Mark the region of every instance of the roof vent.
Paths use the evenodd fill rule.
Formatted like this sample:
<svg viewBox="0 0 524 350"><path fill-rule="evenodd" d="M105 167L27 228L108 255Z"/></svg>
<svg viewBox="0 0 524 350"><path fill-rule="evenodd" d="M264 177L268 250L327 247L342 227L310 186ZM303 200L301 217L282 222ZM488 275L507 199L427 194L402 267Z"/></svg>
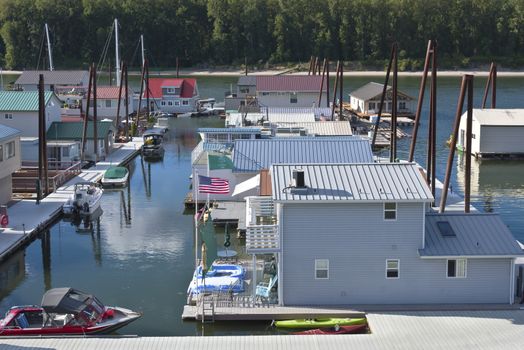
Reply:
<svg viewBox="0 0 524 350"><path fill-rule="evenodd" d="M456 235L453 229L448 221L439 221L436 223L437 225L441 235L444 237L455 237Z"/></svg>
<svg viewBox="0 0 524 350"><path fill-rule="evenodd" d="M293 183L293 187L298 189L302 189L306 188L304 174L304 170L302 169L293 169L292 172Z"/></svg>

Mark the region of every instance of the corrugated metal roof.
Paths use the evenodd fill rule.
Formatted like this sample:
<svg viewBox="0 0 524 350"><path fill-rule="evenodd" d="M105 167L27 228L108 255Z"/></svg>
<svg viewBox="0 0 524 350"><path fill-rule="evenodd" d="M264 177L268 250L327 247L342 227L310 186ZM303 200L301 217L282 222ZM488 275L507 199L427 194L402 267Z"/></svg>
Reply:
<svg viewBox="0 0 524 350"><path fill-rule="evenodd" d="M256 84L256 76L241 76L238 81L237 85L242 86L255 86Z"/></svg>
<svg viewBox="0 0 524 350"><path fill-rule="evenodd" d="M324 138L305 137L301 138L280 138L249 140L236 140L234 146L233 154L234 172L257 172L262 169L269 168L272 164L287 163L362 163L373 162L373 156L369 141L358 138L349 137L343 138Z"/></svg>
<svg viewBox="0 0 524 350"><path fill-rule="evenodd" d="M316 119L320 119L322 116L326 117L331 116L331 108L323 107L314 107L310 108L298 107L261 107L261 113L266 113L266 111L271 114L272 113L282 114L285 113L292 114L296 114L313 113Z"/></svg>
<svg viewBox="0 0 524 350"><path fill-rule="evenodd" d="M311 112L297 113L269 113L268 118L271 123L292 122L315 122L315 117L314 113L310 111Z"/></svg>
<svg viewBox="0 0 524 350"><path fill-rule="evenodd" d="M473 109L473 119L477 120L480 125L503 126L524 126L524 109ZM461 120L466 120L467 112L462 115Z"/></svg>
<svg viewBox="0 0 524 350"><path fill-rule="evenodd" d="M366 101L378 96L379 98L383 91L384 84L373 82L371 82L350 93L349 95L358 99ZM402 95L411 100L414 98L403 92L399 91L398 93ZM387 91L389 92L392 88L392 87L388 85Z"/></svg>
<svg viewBox="0 0 524 350"><path fill-rule="evenodd" d="M319 92L322 80L322 76L317 75L307 76L283 75L278 76L256 76L256 88L257 92L269 92L273 91L290 92ZM324 77L323 91L327 91L327 85L326 80Z"/></svg>
<svg viewBox="0 0 524 350"><path fill-rule="evenodd" d="M21 131L17 129L4 125L0 124L0 141L2 141L13 138L21 134Z"/></svg>
<svg viewBox="0 0 524 350"><path fill-rule="evenodd" d="M29 111L31 112L38 111L39 106L38 99L38 91L0 91L0 111ZM44 98L46 105L48 104L50 100L54 95L54 93L50 91L45 91Z"/></svg>
<svg viewBox="0 0 524 350"><path fill-rule="evenodd" d="M83 122L53 122L50 126L46 134L47 140L78 140L82 139L83 129ZM98 139L104 139L110 130L114 129L112 122L106 121L97 122L97 131ZM93 126L93 122L89 120L87 127L87 139L94 139Z"/></svg>
<svg viewBox="0 0 524 350"><path fill-rule="evenodd" d="M418 251L422 257L472 256L470 257L480 256L515 256L524 255L522 250L509 230L498 215L494 214L472 213L446 213L442 214L430 214L426 215L425 227L425 248ZM456 236L442 236L437 225L438 222L448 222L455 233Z"/></svg>
<svg viewBox="0 0 524 350"><path fill-rule="evenodd" d="M261 128L245 128L237 127L239 128L234 127L236 128L198 128L197 131L199 133L213 133L234 134L260 134L261 132Z"/></svg>
<svg viewBox="0 0 524 350"><path fill-rule="evenodd" d="M352 130L349 121L319 121L317 122L308 122L286 123L277 123L278 127L277 132L281 131L285 131L285 129L294 128L298 128L306 130L308 134L320 136L352 136Z"/></svg>
<svg viewBox="0 0 524 350"><path fill-rule="evenodd" d="M44 75L44 84L63 85L80 85L86 78L89 72L80 70L56 70L54 71L23 71L19 78L16 80L15 84L21 85L26 84L38 84L39 80L39 75L42 74Z"/></svg>
<svg viewBox="0 0 524 350"><path fill-rule="evenodd" d="M377 202L394 201L398 202L405 201L414 201L425 202L432 201L433 197L429 188L422 176L417 165L413 163L379 163L357 164L274 164L271 169L273 195L273 199L277 201L352 201ZM295 168L304 170L305 183L308 189L300 190L293 190L289 187L292 182L292 172Z"/></svg>

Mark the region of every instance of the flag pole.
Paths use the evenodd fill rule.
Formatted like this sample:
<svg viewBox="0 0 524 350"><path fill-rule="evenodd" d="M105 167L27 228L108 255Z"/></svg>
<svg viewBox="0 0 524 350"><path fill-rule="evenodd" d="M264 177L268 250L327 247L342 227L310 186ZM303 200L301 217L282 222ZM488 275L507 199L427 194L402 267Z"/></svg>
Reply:
<svg viewBox="0 0 524 350"><path fill-rule="evenodd" d="M193 174L194 196L195 213L194 217L195 233L195 268L197 268L199 264L198 259L198 194L199 186L198 171L193 168Z"/></svg>

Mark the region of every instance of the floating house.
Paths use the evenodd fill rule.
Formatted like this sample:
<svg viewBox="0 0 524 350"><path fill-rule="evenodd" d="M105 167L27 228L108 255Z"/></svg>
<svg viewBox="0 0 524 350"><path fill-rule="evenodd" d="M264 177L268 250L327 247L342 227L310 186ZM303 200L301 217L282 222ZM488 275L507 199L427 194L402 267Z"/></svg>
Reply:
<svg viewBox="0 0 524 350"><path fill-rule="evenodd" d="M368 117L372 115L378 114L384 85L376 82L370 82L349 94L350 104L351 111L361 117ZM403 92L398 91L398 102L397 111L399 116L413 116L415 108L414 103L414 98ZM392 108L392 87L388 86L384 102L383 113L386 114L391 114Z"/></svg>
<svg viewBox="0 0 524 350"><path fill-rule="evenodd" d="M23 71L22 73L15 82L15 88L19 90L28 91L38 91L39 78L41 74L43 74L44 80L44 89L47 91L52 91L57 93L58 95L62 92L70 92L76 90L82 90L87 89L89 77L88 71L80 70L58 70L50 71L42 70L38 71Z"/></svg>
<svg viewBox="0 0 524 350"><path fill-rule="evenodd" d="M53 158L57 161L71 161L78 160L80 156L83 131L83 122L53 122L48 130L46 135L49 147L57 148L48 152L48 156ZM99 121L97 125L98 158L103 158L112 152L116 131L111 121ZM95 160L94 147L94 137L93 122L89 121L87 126L85 160Z"/></svg>
<svg viewBox="0 0 524 350"><path fill-rule="evenodd" d="M107 118L112 120L116 120L117 110L118 112L119 88L118 86L97 86L97 118ZM125 89L122 89L122 92L120 104L120 118L125 117L126 106L125 105ZM133 95L133 91L129 88L128 101L128 110L130 114L134 112ZM93 114L93 94L92 94L90 103L91 103L89 114L91 117ZM85 96L82 101L84 112L87 108L87 100Z"/></svg>
<svg viewBox="0 0 524 350"><path fill-rule="evenodd" d="M323 137L346 136L352 136L353 133L351 125L349 121L319 121L315 122L298 122L294 123L282 122L273 124L275 131L275 135L278 137L293 136L308 136Z"/></svg>
<svg viewBox="0 0 524 350"><path fill-rule="evenodd" d="M38 118L39 105L38 98L38 91L0 91L0 123L13 128L18 129L21 133L21 137L28 137L33 138L38 137L38 127L39 123ZM52 122L60 121L60 112L61 102L54 93L50 91L46 91L44 95L46 122L46 130L50 126Z"/></svg>
<svg viewBox="0 0 524 350"><path fill-rule="evenodd" d="M143 99L150 98L151 110L159 110L163 112L180 114L197 111L197 102L199 99L199 93L196 79L188 78L149 78L149 91L144 91L143 95ZM146 103L144 99L142 103Z"/></svg>
<svg viewBox="0 0 524 350"><path fill-rule="evenodd" d="M247 106L251 104L263 107L310 107L317 106L320 90L322 85L322 101L327 102L327 81L324 77L324 84L322 84L322 77L317 75L312 76L279 75L281 76L244 76L240 77L237 85L237 92L226 97L225 102L225 110L238 110L243 106Z"/></svg>
<svg viewBox="0 0 524 350"><path fill-rule="evenodd" d="M469 214L454 212L441 214L432 212L430 205L434 200L417 164L409 163L337 164L296 164L273 164L270 171L272 190L271 196L247 198L246 214L247 218L246 241L247 253L257 256L271 254L275 255L278 265L278 303L284 305L429 304L460 304L477 303L510 304L514 302L515 288L515 258L523 255L522 250L498 214Z"/></svg>
<svg viewBox="0 0 524 350"><path fill-rule="evenodd" d="M11 200L12 194L12 174L20 169L21 167L20 137L21 133L19 130L0 124L0 205L6 205Z"/></svg>
<svg viewBox="0 0 524 350"><path fill-rule="evenodd" d="M471 141L472 155L479 158L502 157L524 157L524 109L473 109L472 128L472 139ZM457 146L458 150L465 150L466 144L466 134L467 112L462 115L460 125Z"/></svg>

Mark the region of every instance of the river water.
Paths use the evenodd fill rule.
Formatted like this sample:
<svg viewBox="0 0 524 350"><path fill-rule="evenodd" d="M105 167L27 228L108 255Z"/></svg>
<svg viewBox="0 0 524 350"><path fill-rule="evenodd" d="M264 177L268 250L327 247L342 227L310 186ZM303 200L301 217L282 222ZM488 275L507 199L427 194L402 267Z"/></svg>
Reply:
<svg viewBox="0 0 524 350"><path fill-rule="evenodd" d="M270 334L274 332L264 323L216 323L203 328L198 322L181 322L181 313L186 300L186 289L193 272L194 256L194 245L192 215L184 211L183 199L189 190L189 182L191 151L198 142L197 127L221 127L224 121L217 118L170 119L170 136L166 142L165 158L162 162L146 163L138 157L129 165L131 172L129 189L105 191L102 202L103 214L94 224L93 232L83 232L66 220L60 220L18 254L0 266L0 313L13 305L39 304L42 294L49 288L70 286L96 294L105 304L124 306L145 313L142 318L121 330L121 334L137 334L142 336L254 334ZM524 240L524 161L485 161L481 163L473 160L472 203L480 210L499 213L517 239ZM443 179L448 151L444 143L450 134L457 101L460 78L440 78L438 90L438 132L437 173L439 178ZM523 78L498 78L497 106L501 108L524 108L524 101L522 97ZM201 96L222 100L225 93L237 79L233 77L201 77L198 81ZM463 176L461 156L454 161L452 186L455 191L462 192ZM415 159L425 165L427 125L424 118ZM419 79L403 77L399 79L399 89L413 96L417 96ZM345 94L370 81L383 81L372 77L345 78ZM475 78L475 107L480 105L486 79ZM410 139L399 140L399 158L406 158Z"/></svg>

